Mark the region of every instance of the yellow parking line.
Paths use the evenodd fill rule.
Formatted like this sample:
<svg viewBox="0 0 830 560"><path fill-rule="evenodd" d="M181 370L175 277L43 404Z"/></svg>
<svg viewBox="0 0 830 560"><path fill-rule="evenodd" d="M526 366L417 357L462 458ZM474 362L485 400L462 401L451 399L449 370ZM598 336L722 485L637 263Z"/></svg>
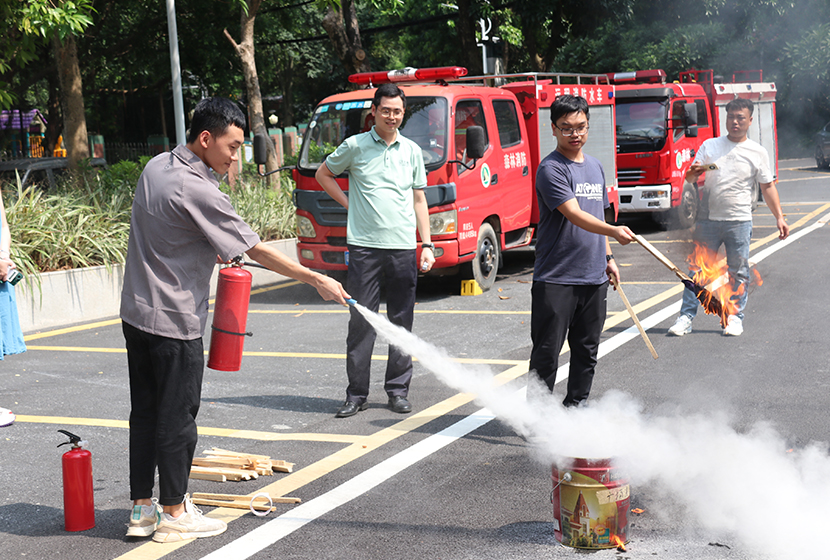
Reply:
<svg viewBox="0 0 830 560"><path fill-rule="evenodd" d="M28 342L33 340L65 334L89 330L102 327L112 326L121 323L121 318L91 323L65 328L27 335L24 336L24 341Z"/></svg>
<svg viewBox="0 0 830 560"><path fill-rule="evenodd" d="M254 490L245 496L252 497L259 492L265 492L274 497L284 496L310 483L404 435L412 432L432 421L448 414L454 410L473 401L476 396L468 393L459 393L420 412L416 413L389 427L380 430L312 464L286 476L264 487ZM115 560L156 560L193 541L193 540L176 543L146 543L119 557ZM528 361L521 363L495 376L494 380L496 384L504 384L526 374ZM246 510L219 507L206 515L229 522L247 514Z"/></svg>
<svg viewBox="0 0 830 560"><path fill-rule="evenodd" d="M266 492L274 496L283 496L298 489L371 452L401 436L413 431L435 419L439 418L474 400L474 394L459 393L418 413L413 414L400 422L365 437L330 455L275 482L251 492L248 497L260 492ZM154 560L168 554L193 541L168 544L146 543L119 557L118 560ZM664 301L681 293L683 286L679 283L671 288L634 306L635 312L640 313ZM519 361L515 366L495 376L496 383L504 384L527 373L528 361ZM217 508L207 515L229 521L247 514L246 511L227 508ZM619 312L610 315L605 322L604 331L628 319L627 313ZM819 209L809 214L791 226L793 230L801 226L816 215L830 208L830 204L825 204ZM753 244L752 249L777 239L777 234L772 234ZM333 355L329 354L324 357L338 356L342 359L343 355ZM17 416L22 421L26 417ZM90 349L78 349L86 352ZM568 350L563 347L563 353Z"/></svg>
<svg viewBox="0 0 830 560"><path fill-rule="evenodd" d="M353 443L363 440L366 436L338 434L310 433L282 433L262 431L206 427L198 426L198 435L225 437L239 439L249 439L261 441L305 441L339 443ZM106 427L113 428L129 429L129 424L127 420L50 416L24 415L16 415L16 422L78 426Z"/></svg>

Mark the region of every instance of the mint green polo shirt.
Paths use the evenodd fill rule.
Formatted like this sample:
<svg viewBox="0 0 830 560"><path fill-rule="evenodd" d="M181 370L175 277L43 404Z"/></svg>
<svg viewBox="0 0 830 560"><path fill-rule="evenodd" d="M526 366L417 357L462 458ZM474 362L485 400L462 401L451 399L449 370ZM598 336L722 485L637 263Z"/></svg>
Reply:
<svg viewBox="0 0 830 560"><path fill-rule="evenodd" d="M421 148L398 132L396 140L389 146L378 135L373 127L370 131L349 137L324 161L334 176L349 171L349 204L347 234L347 243L359 246L384 249L416 249L416 224L413 189L423 189L426 185L426 175Z"/></svg>

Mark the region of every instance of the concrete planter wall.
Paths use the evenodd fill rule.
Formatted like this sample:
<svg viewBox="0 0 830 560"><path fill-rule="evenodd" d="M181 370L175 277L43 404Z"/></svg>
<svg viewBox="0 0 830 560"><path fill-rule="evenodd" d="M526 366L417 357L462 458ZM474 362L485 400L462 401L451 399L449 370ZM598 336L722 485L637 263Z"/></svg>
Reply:
<svg viewBox="0 0 830 560"><path fill-rule="evenodd" d="M108 270L104 266L45 273L41 275L41 289L24 282L17 285L16 293L21 326L24 333L28 333L63 327L78 323L114 318L119 315L121 289L123 281L123 265L115 265ZM253 275L253 284L255 288L284 281L289 279L265 269L249 268ZM296 239L267 242L293 260L297 262ZM218 265L211 280L211 295L215 294Z"/></svg>

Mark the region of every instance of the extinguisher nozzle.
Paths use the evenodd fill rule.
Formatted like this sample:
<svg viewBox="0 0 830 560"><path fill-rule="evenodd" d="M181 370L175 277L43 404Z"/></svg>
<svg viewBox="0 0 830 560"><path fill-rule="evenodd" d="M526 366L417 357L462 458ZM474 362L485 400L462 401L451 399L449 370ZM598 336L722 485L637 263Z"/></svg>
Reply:
<svg viewBox="0 0 830 560"><path fill-rule="evenodd" d="M349 298L350 299L345 299L346 303L351 306L355 306L357 303L355 299Z"/></svg>

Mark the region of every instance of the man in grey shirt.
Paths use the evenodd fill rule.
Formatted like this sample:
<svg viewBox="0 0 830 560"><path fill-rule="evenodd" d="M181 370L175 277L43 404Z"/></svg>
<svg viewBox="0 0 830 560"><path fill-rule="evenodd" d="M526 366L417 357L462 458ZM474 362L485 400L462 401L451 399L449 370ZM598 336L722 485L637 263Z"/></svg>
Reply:
<svg viewBox="0 0 830 560"><path fill-rule="evenodd" d="M348 295L338 282L303 267L264 243L233 210L228 196L221 192L213 172L226 174L244 140L245 116L229 99L211 98L202 100L195 109L187 144L153 158L146 166L138 183L132 210L131 229L122 294L121 315L128 356L131 398L130 429L130 480L133 509L126 535L144 537L152 535L156 542L170 542L221 534L227 527L223 521L203 517L185 492L197 440L196 416L199 409L204 362L203 337L208 315L209 283L217 258L224 263L243 253L276 272L314 286L323 299L344 304ZM159 473L159 499L152 498L156 465Z"/></svg>

